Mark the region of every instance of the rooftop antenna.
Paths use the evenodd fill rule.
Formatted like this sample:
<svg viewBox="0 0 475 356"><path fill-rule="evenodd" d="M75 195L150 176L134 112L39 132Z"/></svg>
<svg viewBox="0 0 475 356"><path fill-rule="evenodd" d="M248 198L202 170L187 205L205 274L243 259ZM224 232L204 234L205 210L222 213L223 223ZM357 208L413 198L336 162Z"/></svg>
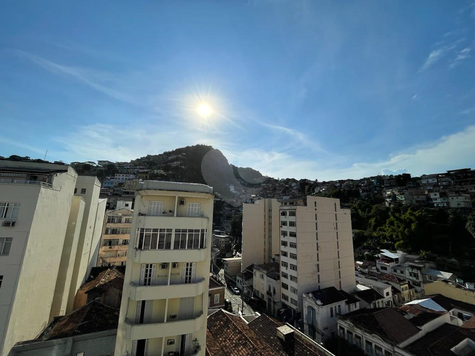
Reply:
<svg viewBox="0 0 475 356"><path fill-rule="evenodd" d="M48 151L49 150L46 150L44 158L45 161L47 156Z"/></svg>

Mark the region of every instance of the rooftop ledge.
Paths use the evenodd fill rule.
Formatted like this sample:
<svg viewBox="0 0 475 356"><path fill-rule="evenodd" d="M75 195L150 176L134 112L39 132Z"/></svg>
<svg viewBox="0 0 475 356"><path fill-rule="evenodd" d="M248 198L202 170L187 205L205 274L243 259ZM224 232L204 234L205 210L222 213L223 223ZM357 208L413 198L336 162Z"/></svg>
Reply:
<svg viewBox="0 0 475 356"><path fill-rule="evenodd" d="M213 188L207 185L194 183L169 182L161 181L156 181L148 180L143 182L139 182L139 190L154 190L177 191L213 194Z"/></svg>

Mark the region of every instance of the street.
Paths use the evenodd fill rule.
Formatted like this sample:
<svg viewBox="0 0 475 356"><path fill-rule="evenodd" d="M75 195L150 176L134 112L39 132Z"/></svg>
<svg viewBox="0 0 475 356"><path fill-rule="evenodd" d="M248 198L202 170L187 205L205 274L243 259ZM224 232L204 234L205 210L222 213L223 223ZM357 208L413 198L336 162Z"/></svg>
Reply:
<svg viewBox="0 0 475 356"><path fill-rule="evenodd" d="M216 277L220 282L226 285L225 292L225 300L229 300L231 302L232 306L233 313L241 312L245 315L251 315L255 314L254 310L245 302L242 299L240 294L238 295L233 292L227 284L224 277L224 271L225 270L221 269Z"/></svg>

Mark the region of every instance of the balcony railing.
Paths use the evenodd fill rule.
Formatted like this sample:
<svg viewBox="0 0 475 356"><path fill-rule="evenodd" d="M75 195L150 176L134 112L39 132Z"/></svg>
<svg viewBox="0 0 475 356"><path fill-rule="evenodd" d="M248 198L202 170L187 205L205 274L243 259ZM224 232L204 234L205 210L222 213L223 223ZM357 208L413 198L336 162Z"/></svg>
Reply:
<svg viewBox="0 0 475 356"><path fill-rule="evenodd" d="M52 184L40 181L27 180L7 179L0 179L0 184L16 184L35 185L39 185L43 187L49 188L53 188L53 186Z"/></svg>

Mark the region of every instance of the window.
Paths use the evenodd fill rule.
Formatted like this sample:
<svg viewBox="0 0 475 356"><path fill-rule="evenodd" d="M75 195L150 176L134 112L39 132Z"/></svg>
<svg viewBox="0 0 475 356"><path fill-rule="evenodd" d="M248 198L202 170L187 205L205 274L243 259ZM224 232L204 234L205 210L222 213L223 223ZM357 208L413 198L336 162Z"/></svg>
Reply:
<svg viewBox="0 0 475 356"><path fill-rule="evenodd" d="M367 341L366 340L366 344L365 351L366 355L371 356L373 356L373 346L371 342Z"/></svg>
<svg viewBox="0 0 475 356"><path fill-rule="evenodd" d="M260 278L263 279L264 279L264 274L260 274Z"/></svg>
<svg viewBox="0 0 475 356"><path fill-rule="evenodd" d="M355 335L355 345L359 348L361 349L362 345L362 341L361 336L357 335Z"/></svg>
<svg viewBox="0 0 475 356"><path fill-rule="evenodd" d="M285 251L281 251L281 255L284 257L288 257L288 253Z"/></svg>
<svg viewBox="0 0 475 356"><path fill-rule="evenodd" d="M297 255L293 253L290 253L289 257L292 259L297 259Z"/></svg>
<svg viewBox="0 0 475 356"><path fill-rule="evenodd" d="M3 275L0 275L0 288L1 288L3 281Z"/></svg>
<svg viewBox="0 0 475 356"><path fill-rule="evenodd" d="M81 193L79 194L86 194L86 188L81 188Z"/></svg>
<svg viewBox="0 0 475 356"><path fill-rule="evenodd" d="M142 264L141 266L140 285L144 286L148 286L153 284L153 281L156 274L156 265L154 264Z"/></svg>
<svg viewBox="0 0 475 356"><path fill-rule="evenodd" d="M281 226L287 226L287 221L281 221Z"/></svg>
<svg viewBox="0 0 475 356"><path fill-rule="evenodd" d="M215 294L214 297L214 302L215 306L217 304L219 304L220 300L220 294Z"/></svg>
<svg viewBox="0 0 475 356"><path fill-rule="evenodd" d="M175 343L175 339L167 339L167 343L168 347L170 345L174 345ZM219 298L219 295L218 296Z"/></svg>
<svg viewBox="0 0 475 356"><path fill-rule="evenodd" d="M296 222L294 221L289 221L289 226L291 227L295 227L296 226Z"/></svg>
<svg viewBox="0 0 475 356"><path fill-rule="evenodd" d="M345 338L345 330L341 325L339 328L339 336L343 338Z"/></svg>
<svg viewBox="0 0 475 356"><path fill-rule="evenodd" d="M295 210L291 210L288 212L288 216L292 216L295 217L296 215L296 211Z"/></svg>
<svg viewBox="0 0 475 356"><path fill-rule="evenodd" d="M333 318L334 316L334 314L333 307L330 307L330 317Z"/></svg>
<svg viewBox="0 0 475 356"><path fill-rule="evenodd" d="M296 232L289 232L289 236L292 237L296 237Z"/></svg>
<svg viewBox="0 0 475 356"><path fill-rule="evenodd" d="M393 354L391 352L387 351L385 351L384 354L386 356L393 356Z"/></svg>
<svg viewBox="0 0 475 356"><path fill-rule="evenodd" d="M288 245L287 241L281 241L281 246L287 247Z"/></svg>
<svg viewBox="0 0 475 356"><path fill-rule="evenodd" d="M374 350L375 348L375 355L378 356L383 356L383 349L379 346L375 345Z"/></svg>
<svg viewBox="0 0 475 356"><path fill-rule="evenodd" d="M290 280L297 283L298 280L296 276L291 275L290 278Z"/></svg>
<svg viewBox="0 0 475 356"><path fill-rule="evenodd" d="M292 298L291 297L291 302L293 305L298 306L298 301Z"/></svg>
<svg viewBox="0 0 475 356"><path fill-rule="evenodd" d="M336 213L335 216L335 221L338 221L338 218Z"/></svg>
<svg viewBox="0 0 475 356"><path fill-rule="evenodd" d="M288 263L284 261L281 261L281 265L286 268L288 267Z"/></svg>
<svg viewBox="0 0 475 356"><path fill-rule="evenodd" d="M337 315L341 315L341 305L339 305L337 306L338 310L337 308L338 312L337 310Z"/></svg>
<svg viewBox="0 0 475 356"><path fill-rule="evenodd" d="M287 216L287 212L285 211L281 211L281 216Z"/></svg>
<svg viewBox="0 0 475 356"><path fill-rule="evenodd" d="M281 236L288 236L288 232L286 231L281 231Z"/></svg>
<svg viewBox="0 0 475 356"><path fill-rule="evenodd" d="M21 203L14 203L0 202L0 219L17 219L18 217L19 212Z"/></svg>
<svg viewBox="0 0 475 356"><path fill-rule="evenodd" d="M297 244L293 242L290 242L289 245L291 248L297 248Z"/></svg>
<svg viewBox="0 0 475 356"><path fill-rule="evenodd" d="M188 216L201 216L201 207L200 203L189 203L188 206Z"/></svg>
<svg viewBox="0 0 475 356"><path fill-rule="evenodd" d="M12 238L0 238L0 255L9 255L12 243Z"/></svg>
<svg viewBox="0 0 475 356"><path fill-rule="evenodd" d="M315 230L319 231L318 230L318 224L316 221L315 226Z"/></svg>
<svg viewBox="0 0 475 356"><path fill-rule="evenodd" d="M298 290L296 288L292 287L290 287L290 289L291 293L296 294L298 294Z"/></svg>
<svg viewBox="0 0 475 356"><path fill-rule="evenodd" d="M282 299L286 301L289 301L289 297L285 294L282 293Z"/></svg>
<svg viewBox="0 0 475 356"><path fill-rule="evenodd" d="M77 194L77 188L74 189L74 194Z"/></svg>
<svg viewBox="0 0 475 356"><path fill-rule="evenodd" d="M289 278L287 273L283 272L281 272L281 274L282 278L287 279Z"/></svg>
<svg viewBox="0 0 475 356"><path fill-rule="evenodd" d="M290 264L290 269L296 271L297 271L297 266L292 264Z"/></svg>
<svg viewBox="0 0 475 356"><path fill-rule="evenodd" d="M317 264L317 273L321 272L320 271L319 264Z"/></svg>
<svg viewBox="0 0 475 356"><path fill-rule="evenodd" d="M389 296L389 292L386 292L385 295L387 298Z"/></svg>
<svg viewBox="0 0 475 356"><path fill-rule="evenodd" d="M318 219L318 215L316 213L315 215L315 221L319 220Z"/></svg>
<svg viewBox="0 0 475 356"><path fill-rule="evenodd" d="M149 208L148 215L153 216L158 216L163 214L163 202L161 201L150 201L149 204Z"/></svg>
<svg viewBox="0 0 475 356"><path fill-rule="evenodd" d="M288 285L286 283L282 283L282 288L286 290L288 290Z"/></svg>
<svg viewBox="0 0 475 356"><path fill-rule="evenodd" d="M353 333L351 331L347 331L347 339L348 343L353 344Z"/></svg>

